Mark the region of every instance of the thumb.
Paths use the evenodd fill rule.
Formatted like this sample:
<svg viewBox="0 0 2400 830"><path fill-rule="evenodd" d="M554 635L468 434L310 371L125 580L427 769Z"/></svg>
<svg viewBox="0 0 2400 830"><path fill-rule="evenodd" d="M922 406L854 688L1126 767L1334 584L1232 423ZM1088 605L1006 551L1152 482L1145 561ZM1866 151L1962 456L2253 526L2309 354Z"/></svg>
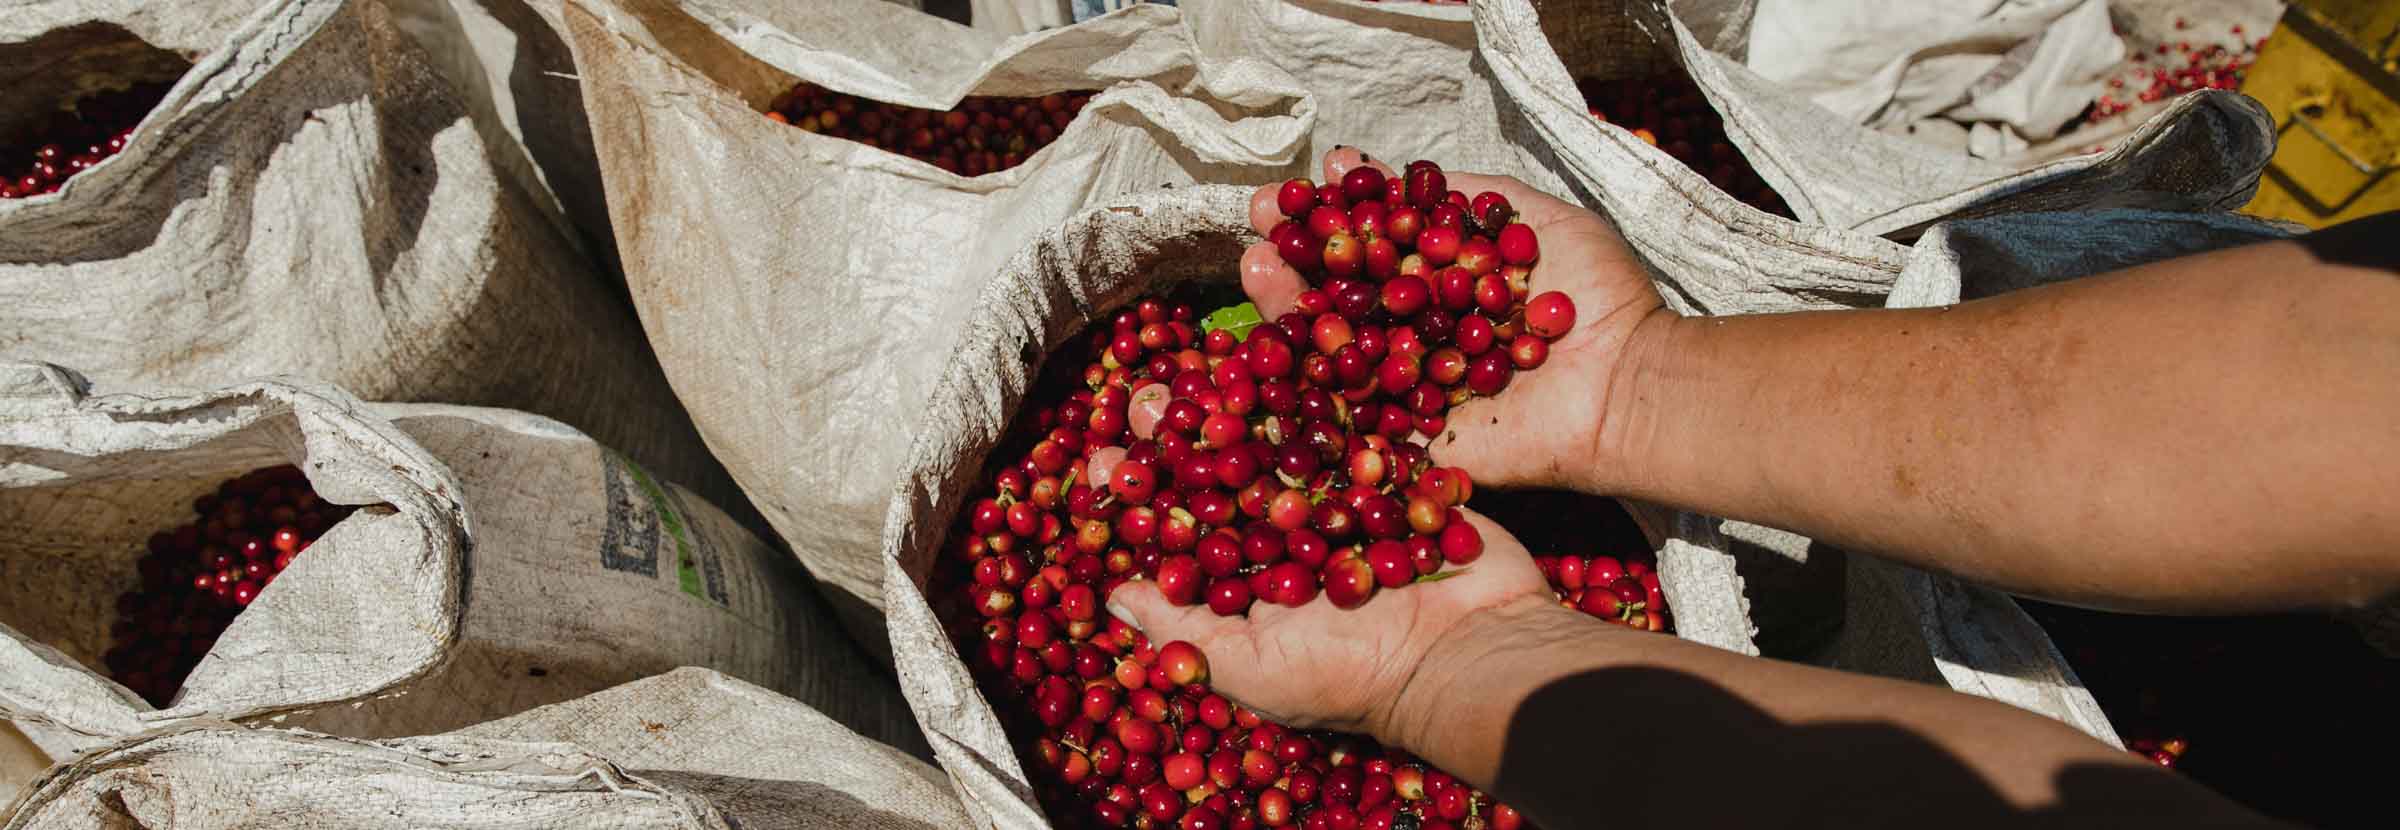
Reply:
<svg viewBox="0 0 2400 830"><path fill-rule="evenodd" d="M1208 652L1212 643L1221 641L1247 622L1244 618L1219 616L1204 605L1181 607L1166 600L1155 584L1144 579L1121 584L1106 600L1107 610L1112 616L1141 631L1155 645L1179 640L1188 641Z"/></svg>

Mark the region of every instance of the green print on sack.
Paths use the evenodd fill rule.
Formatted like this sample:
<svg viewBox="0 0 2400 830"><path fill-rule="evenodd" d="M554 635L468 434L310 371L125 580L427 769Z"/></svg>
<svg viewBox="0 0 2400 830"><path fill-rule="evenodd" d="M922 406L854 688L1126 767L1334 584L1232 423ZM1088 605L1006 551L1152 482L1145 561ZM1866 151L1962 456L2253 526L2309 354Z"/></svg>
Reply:
<svg viewBox="0 0 2400 830"><path fill-rule="evenodd" d="M645 470L615 452L604 450L602 468L609 517L600 549L603 568L656 578L661 533L675 543L677 584L685 594L724 606L730 604L723 582L722 569L714 550L691 529L682 512L676 509L669 494ZM632 498L637 491L651 509L636 511Z"/></svg>

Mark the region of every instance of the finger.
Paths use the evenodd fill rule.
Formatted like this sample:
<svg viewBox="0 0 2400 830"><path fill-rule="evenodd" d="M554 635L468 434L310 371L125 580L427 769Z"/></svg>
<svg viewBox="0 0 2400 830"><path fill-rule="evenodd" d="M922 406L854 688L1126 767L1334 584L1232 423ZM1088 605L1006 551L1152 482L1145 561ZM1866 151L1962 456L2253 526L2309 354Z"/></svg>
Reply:
<svg viewBox="0 0 2400 830"><path fill-rule="evenodd" d="M1197 645L1207 659L1212 690L1271 719L1288 723L1292 719L1278 715L1245 694L1269 689L1280 674L1266 665L1248 634L1278 614L1296 611L1261 601L1253 604L1245 616L1220 616L1204 606L1177 607L1167 601L1152 582L1134 581L1123 584L1112 592L1107 604L1110 614L1143 632L1154 647L1181 640Z"/></svg>
<svg viewBox="0 0 2400 830"><path fill-rule="evenodd" d="M1345 145L1338 146L1326 154L1322 163L1323 178L1322 183L1339 184L1350 170L1362 165L1374 167L1388 177L1393 176L1393 170L1389 165L1373 158L1359 148Z"/></svg>
<svg viewBox="0 0 2400 830"><path fill-rule="evenodd" d="M1516 405L1530 379L1521 377L1507 393L1495 398L1477 398L1454 409L1447 418L1445 432L1431 441L1428 450L1435 464L1464 468L1478 486L1508 487L1549 485L1539 471L1551 464L1550 453L1529 447L1528 434L1555 426L1538 419L1525 418Z"/></svg>
<svg viewBox="0 0 2400 830"><path fill-rule="evenodd" d="M1271 321L1294 309L1297 298L1307 287L1301 275L1282 260L1271 243L1261 242L1248 246L1241 259L1241 282L1245 293L1257 307L1262 319Z"/></svg>
<svg viewBox="0 0 2400 830"><path fill-rule="evenodd" d="M1213 659L1221 656L1211 645L1235 635L1248 623L1244 618L1219 616L1204 605L1185 607L1177 606L1165 599L1154 583L1144 580L1126 582L1111 592L1106 604L1110 614L1142 632L1152 643L1161 645L1179 640L1190 642L1198 646ZM1223 650L1229 657L1233 650Z"/></svg>
<svg viewBox="0 0 2400 830"><path fill-rule="evenodd" d="M1281 184L1271 184L1260 187L1253 195L1250 201L1248 216L1251 227L1262 236L1267 235L1275 225L1285 219L1276 200Z"/></svg>

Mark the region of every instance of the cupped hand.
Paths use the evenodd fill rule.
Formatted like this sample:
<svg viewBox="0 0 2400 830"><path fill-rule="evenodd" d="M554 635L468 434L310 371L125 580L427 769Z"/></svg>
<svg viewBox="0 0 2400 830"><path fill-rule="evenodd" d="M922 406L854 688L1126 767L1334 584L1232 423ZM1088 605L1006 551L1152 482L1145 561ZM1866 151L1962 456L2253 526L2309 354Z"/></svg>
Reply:
<svg viewBox="0 0 2400 830"><path fill-rule="evenodd" d="M1128 582L1114 591L1108 601L1111 614L1143 631L1153 644L1189 640L1208 657L1212 689L1278 723L1301 728L1320 728L1371 735L1390 743L1403 743L1397 732L1414 690L1447 687L1446 666L1426 658L1475 616L1554 600L1527 550L1494 522L1461 509L1484 538L1484 555L1467 566L1446 566L1448 577L1379 591L1357 608L1341 610L1322 594L1299 608L1259 601L1242 617L1221 617L1204 605L1175 606L1149 581Z"/></svg>
<svg viewBox="0 0 2400 830"><path fill-rule="evenodd" d="M1465 468L1479 484L1499 487L1538 486L1605 492L1616 489L1609 463L1607 415L1632 362L1627 355L1648 347L1658 323L1672 317L1630 247L1607 221L1590 211L1549 196L1513 178L1444 171L1451 188L1470 196L1490 190L1506 197L1522 221L1536 232L1541 254L1532 271L1531 292L1565 292L1578 311L1574 328L1551 345L1547 362L1534 371L1518 373L1500 395L1468 401L1449 412L1445 433L1432 439L1430 450L1437 463ZM1282 261L1272 244L1260 242L1245 251L1240 265L1243 288L1267 320L1288 312L1308 285L1300 274ZM1322 181L1337 181L1356 165L1372 165L1390 175L1390 167L1345 146L1326 155ZM1249 221L1262 236L1283 219L1274 201L1279 185L1267 185L1253 195Z"/></svg>

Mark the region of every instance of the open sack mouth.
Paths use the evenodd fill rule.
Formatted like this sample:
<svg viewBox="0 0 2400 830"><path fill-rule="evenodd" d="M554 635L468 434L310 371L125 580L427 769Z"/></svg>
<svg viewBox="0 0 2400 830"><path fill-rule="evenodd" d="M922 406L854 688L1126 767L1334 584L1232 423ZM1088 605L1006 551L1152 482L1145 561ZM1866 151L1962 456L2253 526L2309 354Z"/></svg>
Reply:
<svg viewBox="0 0 2400 830"><path fill-rule="evenodd" d="M918 431L918 483L939 493L887 541L907 572L918 575L948 648L896 626L894 652L910 663L930 650L960 655L946 671L973 682L1052 821L1067 822L1254 808L1297 815L1327 797L1363 814L1383 806L1427 821L1516 815L1450 776L1362 737L1284 728L1211 692L1173 644L1149 642L1104 609L1110 593L1137 580L1153 583L1171 602L1232 616L1269 604L1299 606L1322 596L1346 610L1473 571L1486 542L1461 510L1488 512L1529 545L1555 601L1628 627L1666 632L1672 617L1649 542L1613 500L1562 493L1491 491L1427 455L1450 407L1542 370L1550 343L1574 329L1573 302L1530 277L1540 247L1501 195L1452 192L1435 165L1415 165L1403 176L1283 185L1275 208L1290 218L1268 236L1309 283L1290 313L1265 321L1235 286L1250 188L1159 191L1085 213L1030 240L987 287L931 400ZM1354 760L1389 768L1411 787L1398 801L1360 800Z"/></svg>
<svg viewBox="0 0 2400 830"><path fill-rule="evenodd" d="M95 667L160 709L170 705L183 681L240 613L314 542L356 508L323 502L298 467L282 465L257 469L226 480L190 502L192 516L184 523L150 534L134 567L140 582L116 597L107 650Z"/></svg>
<svg viewBox="0 0 2400 830"><path fill-rule="evenodd" d="M1322 593L1344 607L1373 601L1371 594L1460 572L1443 566L1475 559L1470 540L1432 525L1458 515L1436 501L1450 499L1499 521L1531 548L1557 602L1636 629L1667 631L1671 617L1648 542L1614 499L1559 492L1473 490L1464 477L1426 463L1421 447L1405 441L1416 421L1398 410L1347 408L1314 386L1302 392L1248 382L1245 358L1230 356L1237 329L1259 342L1274 323L1241 322L1238 297L1225 283L1187 283L1129 302L1051 354L975 483L928 575L928 596L1007 732L1050 817L1064 823L1089 812L1105 823L1139 813L1161 821L1199 810L1230 816L1229 796L1266 816L1290 816L1323 802L1364 813L1379 807L1429 819L1516 815L1441 771L1356 736L1282 728L1195 683L1192 657L1144 639L1101 608L1108 593L1128 580L1151 579L1174 601L1238 615L1255 603L1301 604ZM1368 488L1405 475L1421 480L1405 507L1382 493L1346 500L1336 478ZM1162 376L1174 400L1150 415L1128 387ZM1256 409L1264 414L1249 441L1238 441L1224 412ZM1376 767L1400 792L1363 792L1359 770Z"/></svg>
<svg viewBox="0 0 2400 830"><path fill-rule="evenodd" d="M88 23L51 31L30 40L0 45L0 91L0 199L28 198L55 192L69 179L121 152L132 138L135 129L193 64L184 56L156 47L121 27L105 23Z"/></svg>
<svg viewBox="0 0 2400 830"><path fill-rule="evenodd" d="M891 104L831 90L802 80L775 99L766 112L767 118L819 135L856 142L935 165L949 173L971 177L1014 168L1060 138L1095 93L1087 91L1064 92L1035 97L969 96L952 109L939 111Z"/></svg>

